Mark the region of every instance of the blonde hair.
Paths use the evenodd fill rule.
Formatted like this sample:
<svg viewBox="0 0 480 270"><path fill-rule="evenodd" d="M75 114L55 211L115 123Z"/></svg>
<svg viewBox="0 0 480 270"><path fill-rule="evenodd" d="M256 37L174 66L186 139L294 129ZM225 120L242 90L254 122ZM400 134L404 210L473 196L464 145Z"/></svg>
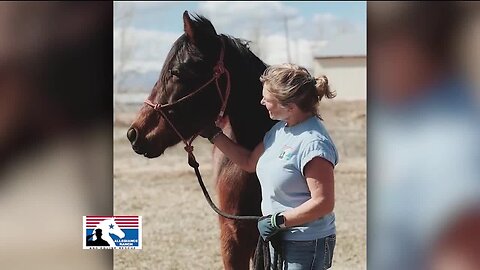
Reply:
<svg viewBox="0 0 480 270"><path fill-rule="evenodd" d="M260 77L260 81L268 86L267 90L279 101L282 106L285 106L290 103L295 103L303 112L310 112L320 117L318 113L318 104L323 97L330 99L335 97L336 93L331 90L328 84L328 79L325 75L315 78L309 74L306 68L292 64L283 64L279 65L269 66Z"/></svg>

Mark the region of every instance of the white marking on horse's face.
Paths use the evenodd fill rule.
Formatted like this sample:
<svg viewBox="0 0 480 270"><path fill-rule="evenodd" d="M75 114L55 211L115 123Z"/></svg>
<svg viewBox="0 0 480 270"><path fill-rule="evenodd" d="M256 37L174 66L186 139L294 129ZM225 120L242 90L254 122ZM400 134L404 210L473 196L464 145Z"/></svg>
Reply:
<svg viewBox="0 0 480 270"><path fill-rule="evenodd" d="M115 222L114 219L110 219L103 221L106 222L105 225L108 230L107 230L109 234L113 234L120 238L124 238L125 236L125 234L119 227Z"/></svg>

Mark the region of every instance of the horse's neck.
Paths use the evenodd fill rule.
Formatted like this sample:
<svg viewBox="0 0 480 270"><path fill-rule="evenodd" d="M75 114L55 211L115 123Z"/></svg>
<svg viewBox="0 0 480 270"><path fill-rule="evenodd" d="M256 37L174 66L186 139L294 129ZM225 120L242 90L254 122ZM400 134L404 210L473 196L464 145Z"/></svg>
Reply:
<svg viewBox="0 0 480 270"><path fill-rule="evenodd" d="M108 239L112 239L111 237L108 229L106 229L102 235L102 239L106 240Z"/></svg>
<svg viewBox="0 0 480 270"><path fill-rule="evenodd" d="M221 169L224 165L224 161L226 157L224 153L217 148L215 146L212 153L213 163L213 174L215 177L219 175ZM232 141L237 142L236 138L231 125L230 120L228 115L223 116L220 120L216 122L217 126L221 128L224 134L232 140Z"/></svg>
<svg viewBox="0 0 480 270"><path fill-rule="evenodd" d="M231 97L229 101L229 122L233 135L239 144L251 150L261 141L266 131L268 131L274 123L269 117L268 113L264 107L260 102L262 95L262 85L259 80L261 73L255 74L244 70L244 68L238 66L236 67L231 67L232 72L231 91Z"/></svg>

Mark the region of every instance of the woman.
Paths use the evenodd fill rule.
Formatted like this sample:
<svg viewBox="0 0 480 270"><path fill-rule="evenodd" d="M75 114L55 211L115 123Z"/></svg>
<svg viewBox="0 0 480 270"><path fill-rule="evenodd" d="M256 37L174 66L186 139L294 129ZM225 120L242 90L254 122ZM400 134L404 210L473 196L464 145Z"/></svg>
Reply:
<svg viewBox="0 0 480 270"><path fill-rule="evenodd" d="M338 161L338 155L334 144L317 113L317 106L323 97L332 98L336 95L330 91L326 77L313 78L305 68L290 64L284 64L268 67L260 79L263 84L263 97L260 103L265 106L273 120L281 120L265 134L263 141L252 151L245 149L229 139L215 126L202 132L202 136L206 137L230 159L244 170L257 173L262 189L262 212L264 216L258 221L258 229L265 242L279 232L281 238L285 269L328 269L331 265L335 243L334 188L334 167Z"/></svg>

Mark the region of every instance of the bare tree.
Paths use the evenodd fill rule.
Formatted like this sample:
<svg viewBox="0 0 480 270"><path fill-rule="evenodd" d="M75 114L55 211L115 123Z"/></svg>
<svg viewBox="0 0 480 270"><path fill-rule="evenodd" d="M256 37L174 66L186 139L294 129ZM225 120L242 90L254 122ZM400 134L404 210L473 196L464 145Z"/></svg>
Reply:
<svg viewBox="0 0 480 270"><path fill-rule="evenodd" d="M116 30L114 36L114 47L115 51L114 66L114 93L116 94L125 90L124 85L127 75L125 69L132 56L134 45L129 37L128 28L131 24L135 13L134 6L130 4L120 3L116 2L114 8L115 24L114 26ZM115 100L114 107L116 104Z"/></svg>

